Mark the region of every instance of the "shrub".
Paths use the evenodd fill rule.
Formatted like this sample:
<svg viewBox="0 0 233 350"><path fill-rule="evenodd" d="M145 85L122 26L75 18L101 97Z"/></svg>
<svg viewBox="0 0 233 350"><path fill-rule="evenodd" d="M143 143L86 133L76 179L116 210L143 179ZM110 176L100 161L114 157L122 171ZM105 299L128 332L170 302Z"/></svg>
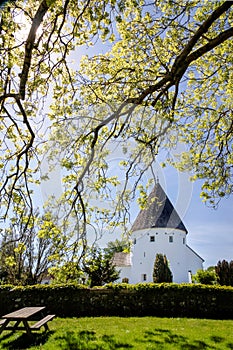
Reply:
<svg viewBox="0 0 233 350"><path fill-rule="evenodd" d="M195 282L208 285L212 285L216 283L216 276L215 271L203 270L201 270L201 269L197 271L195 275L192 276L192 281Z"/></svg>

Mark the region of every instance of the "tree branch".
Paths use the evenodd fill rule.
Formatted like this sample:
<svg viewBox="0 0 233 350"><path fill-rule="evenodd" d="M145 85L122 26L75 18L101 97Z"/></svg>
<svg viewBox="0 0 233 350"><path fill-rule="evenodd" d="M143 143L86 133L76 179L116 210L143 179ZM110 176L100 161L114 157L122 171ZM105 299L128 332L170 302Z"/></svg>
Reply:
<svg viewBox="0 0 233 350"><path fill-rule="evenodd" d="M31 65L32 51L34 47L36 35L37 30L41 23L42 23L44 15L45 15L49 8L55 0L51 1L43 0L38 9L33 19L32 24L25 46L25 53L23 67L20 75L20 79L19 94L21 99L24 100L25 98L25 93L27 81L28 80L29 70Z"/></svg>
<svg viewBox="0 0 233 350"><path fill-rule="evenodd" d="M206 20L199 28L185 47L181 53L176 59L173 65L171 72L172 73L176 71L190 53L199 40L209 29L216 19L217 19L224 13L233 5L233 1L225 1L222 5L217 8Z"/></svg>
<svg viewBox="0 0 233 350"><path fill-rule="evenodd" d="M188 56L187 57L184 61L184 63L188 65L193 61L204 55L206 53L210 51L214 48L218 46L228 39L233 36L233 28L231 28L221 33L216 37L208 42L208 43L195 51Z"/></svg>
<svg viewBox="0 0 233 350"><path fill-rule="evenodd" d="M128 99L127 102L130 103L141 104L146 97L161 89L166 92L172 86L176 85L176 90L177 92L179 82L190 64L192 62L233 36L233 27L221 33L215 38L211 40L205 45L198 49L192 53L190 53L199 40L203 34L207 32L216 19L220 17L224 13L233 5L233 1L226 1L211 14L206 20L199 28L182 51L177 57L174 62L170 71L159 81L154 85L149 86L148 88L141 92L141 94L137 97ZM152 106L156 106L155 105L161 95L161 91L160 93L152 103ZM168 89L164 89L164 87L169 81ZM176 97L173 101L173 109L175 108L174 103Z"/></svg>

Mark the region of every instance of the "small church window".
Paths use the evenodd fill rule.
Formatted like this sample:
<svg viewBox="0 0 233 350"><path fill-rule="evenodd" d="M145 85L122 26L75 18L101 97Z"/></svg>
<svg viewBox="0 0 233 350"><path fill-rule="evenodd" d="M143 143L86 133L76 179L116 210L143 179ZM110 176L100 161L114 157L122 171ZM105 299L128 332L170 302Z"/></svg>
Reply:
<svg viewBox="0 0 233 350"><path fill-rule="evenodd" d="M169 236L169 242L172 243L173 241L173 236Z"/></svg>
<svg viewBox="0 0 233 350"><path fill-rule="evenodd" d="M155 240L155 236L150 236L150 242L154 242Z"/></svg>
<svg viewBox="0 0 233 350"><path fill-rule="evenodd" d="M134 244L136 244L136 237L134 240Z"/></svg>
<svg viewBox="0 0 233 350"><path fill-rule="evenodd" d="M142 281L146 281L147 279L147 275L146 274L142 274Z"/></svg>
<svg viewBox="0 0 233 350"><path fill-rule="evenodd" d="M185 238L183 238L183 244L185 244Z"/></svg>
<svg viewBox="0 0 233 350"><path fill-rule="evenodd" d="M144 258L146 256L146 252L144 252Z"/></svg>

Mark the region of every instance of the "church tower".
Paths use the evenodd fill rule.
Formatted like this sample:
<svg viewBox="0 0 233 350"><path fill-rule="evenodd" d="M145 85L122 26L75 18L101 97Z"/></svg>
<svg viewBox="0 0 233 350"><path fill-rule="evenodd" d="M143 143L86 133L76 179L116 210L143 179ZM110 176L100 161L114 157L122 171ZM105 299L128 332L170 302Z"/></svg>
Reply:
<svg viewBox="0 0 233 350"><path fill-rule="evenodd" d="M191 273L195 274L198 269L202 269L204 260L187 245L187 236L188 232L185 226L160 184L156 183L148 198L148 204L146 210L141 210L132 226L132 250L129 258L125 256L123 260L128 263L119 267L121 279L126 278L132 284L143 282L153 282L153 271L156 254L160 253L166 255L169 262L170 269L173 275L173 282L179 283L186 282L190 282L190 277Z"/></svg>

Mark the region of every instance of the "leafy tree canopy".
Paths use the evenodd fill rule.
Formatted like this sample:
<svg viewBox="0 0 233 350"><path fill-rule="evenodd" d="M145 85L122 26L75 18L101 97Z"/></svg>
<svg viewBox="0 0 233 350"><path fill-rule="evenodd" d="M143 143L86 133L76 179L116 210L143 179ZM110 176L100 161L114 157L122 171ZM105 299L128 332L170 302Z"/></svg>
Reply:
<svg viewBox="0 0 233 350"><path fill-rule="evenodd" d="M55 226L50 228L42 237L38 234L41 230L45 230L45 226L49 217L49 213L45 214L42 218L38 211L32 219L32 216L28 222L28 217L21 218L19 219L16 215L11 218L9 227L1 230L2 238L0 248L0 283L18 284L21 285L36 284L41 282L51 264L51 256L56 255L63 244L59 243L58 235L54 231Z"/></svg>
<svg viewBox="0 0 233 350"><path fill-rule="evenodd" d="M187 150L173 164L182 170L193 170L193 179L203 178L203 198L214 203L221 197L232 193L232 141L233 127L232 104L233 20L232 1L193 1L101 0L17 0L8 3L1 9L0 24L0 119L0 185L1 217L6 218L14 211L22 218L30 207L29 221L33 211L33 192L41 180L40 173L41 162L44 156L53 164L59 163L63 170L63 195L49 204L51 210L55 209L60 221L61 217L77 219L77 225L72 229L75 233L73 251L77 250L77 242L82 242L82 246L86 247L86 231L89 224L114 226L116 222L126 225L128 220L129 201L135 197L138 184L143 175L153 164L160 149L171 150L179 140L187 144ZM128 159L119 165L126 176L119 190L120 181L116 175L109 172L108 160L113 149L121 150ZM101 41L105 43L104 53L84 56L79 64L76 56L82 54L84 47L99 45ZM133 189L129 185L131 177L134 181ZM70 222L65 221L64 226L69 228ZM100 206L101 198L106 202Z"/></svg>

